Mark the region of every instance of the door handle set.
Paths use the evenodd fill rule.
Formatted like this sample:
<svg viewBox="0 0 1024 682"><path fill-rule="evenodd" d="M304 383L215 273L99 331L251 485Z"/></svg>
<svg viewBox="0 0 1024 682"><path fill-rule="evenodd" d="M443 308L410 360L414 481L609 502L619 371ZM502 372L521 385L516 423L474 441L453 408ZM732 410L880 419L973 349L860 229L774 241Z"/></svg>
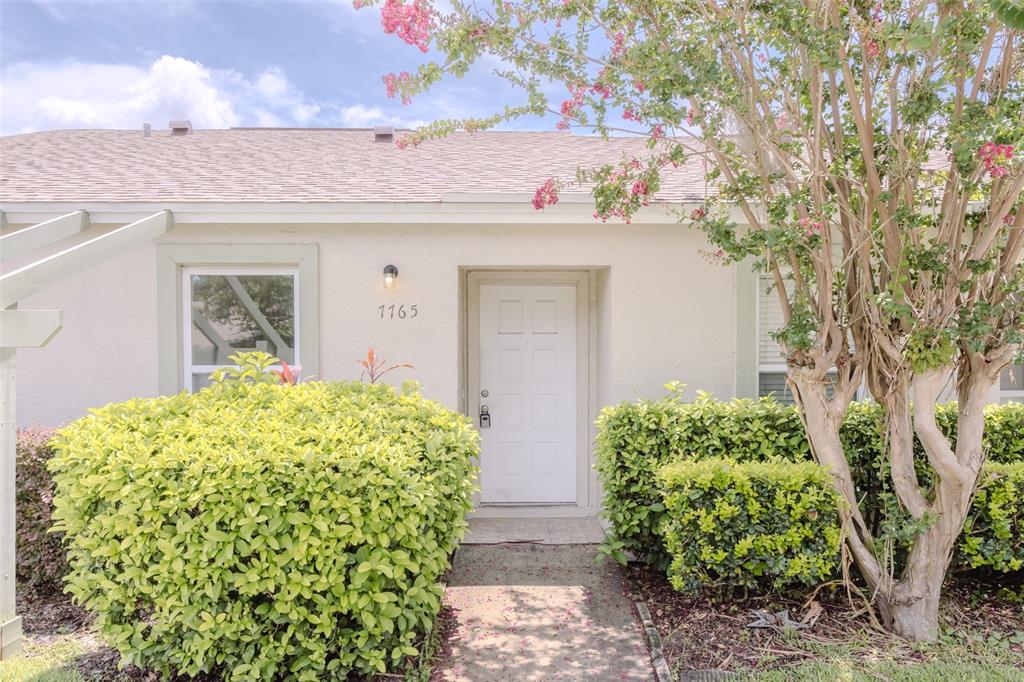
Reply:
<svg viewBox="0 0 1024 682"><path fill-rule="evenodd" d="M491 425L491 417L488 406L483 404L480 406L479 419L479 425L481 429L489 428Z"/></svg>

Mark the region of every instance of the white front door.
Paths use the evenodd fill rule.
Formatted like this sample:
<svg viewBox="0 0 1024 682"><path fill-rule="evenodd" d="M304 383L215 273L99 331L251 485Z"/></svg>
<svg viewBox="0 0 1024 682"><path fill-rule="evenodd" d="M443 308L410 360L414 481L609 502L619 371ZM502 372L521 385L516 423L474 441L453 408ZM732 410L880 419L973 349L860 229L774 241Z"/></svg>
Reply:
<svg viewBox="0 0 1024 682"><path fill-rule="evenodd" d="M489 425L476 415L482 438L481 469L481 503L576 503L577 424L576 285L568 284L480 284L479 301L479 412L489 416Z"/></svg>

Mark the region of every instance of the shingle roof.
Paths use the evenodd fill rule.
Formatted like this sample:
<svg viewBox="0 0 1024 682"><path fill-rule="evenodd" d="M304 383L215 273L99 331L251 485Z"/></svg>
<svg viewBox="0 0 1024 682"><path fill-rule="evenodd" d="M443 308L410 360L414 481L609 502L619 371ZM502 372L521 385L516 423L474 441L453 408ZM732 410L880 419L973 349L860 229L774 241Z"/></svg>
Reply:
<svg viewBox="0 0 1024 682"><path fill-rule="evenodd" d="M560 132L494 132L460 133L407 150L385 142L375 142L372 130L338 129L234 129L226 130L199 130L184 136L156 130L148 139L138 130L61 130L0 137L0 202L434 202L451 193L496 193L531 194L549 177L573 180L577 170L649 153L641 139L616 138L609 140ZM699 201L705 194L703 161L695 157L680 168L667 171L657 201Z"/></svg>

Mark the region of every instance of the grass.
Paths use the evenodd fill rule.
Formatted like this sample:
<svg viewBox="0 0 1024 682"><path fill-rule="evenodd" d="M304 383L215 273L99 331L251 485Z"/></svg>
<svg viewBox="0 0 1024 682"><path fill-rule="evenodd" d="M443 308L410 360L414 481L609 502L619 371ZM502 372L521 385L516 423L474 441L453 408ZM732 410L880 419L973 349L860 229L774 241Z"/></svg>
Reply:
<svg viewBox="0 0 1024 682"><path fill-rule="evenodd" d="M21 655L10 660L0 662L0 682L83 682L85 678L78 672L69 668L73 661L87 652L78 635L66 635L47 639L43 641L36 641L28 638Z"/></svg>
<svg viewBox="0 0 1024 682"><path fill-rule="evenodd" d="M803 651L809 660L766 671L746 674L744 679L759 682L873 682L881 680L888 682L944 682L951 679L960 682L1003 682L1024 680L1023 659L1010 646L1024 641L1024 633L980 635L971 630L946 632L937 642L930 644L915 644L867 630L841 641L821 641L796 633L785 634L783 640L788 651Z"/></svg>

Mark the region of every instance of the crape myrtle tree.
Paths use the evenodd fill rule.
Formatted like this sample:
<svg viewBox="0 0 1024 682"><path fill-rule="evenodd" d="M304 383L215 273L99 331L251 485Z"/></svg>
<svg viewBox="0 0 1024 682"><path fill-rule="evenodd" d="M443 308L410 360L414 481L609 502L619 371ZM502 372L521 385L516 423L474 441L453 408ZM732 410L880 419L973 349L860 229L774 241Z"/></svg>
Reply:
<svg viewBox="0 0 1024 682"><path fill-rule="evenodd" d="M408 100L450 75L461 77L482 57L498 64L495 74L522 90L524 103L483 119L437 122L399 138L399 147L414 146L459 130L482 130L521 115L555 113L558 128L645 138L637 156L542 183L533 201L537 209L557 202L560 189L573 182L590 186L596 203L595 218L626 220L652 201L664 174L693 157L703 157L712 191L704 205L678 212L681 223L703 230L712 246L709 256L727 264L749 259L773 280L786 322L777 335L787 361L788 377L816 459L829 469L843 500L845 544L882 622L899 635L922 641L937 636L939 592L983 466L983 408L1001 372L1021 350L1024 291L1021 145L1024 140L1024 39L1016 0L979 1L857 0L520 0L435 6L428 0L387 0L380 8L384 30L439 58L416 71L384 76L388 94ZM889 482L906 522L899 531L906 551L893 551L894 539L866 524L838 430L859 387L864 386L884 406ZM958 396L957 437L952 442L936 424L935 404L947 387ZM927 462L914 462L914 436L922 444Z"/></svg>

